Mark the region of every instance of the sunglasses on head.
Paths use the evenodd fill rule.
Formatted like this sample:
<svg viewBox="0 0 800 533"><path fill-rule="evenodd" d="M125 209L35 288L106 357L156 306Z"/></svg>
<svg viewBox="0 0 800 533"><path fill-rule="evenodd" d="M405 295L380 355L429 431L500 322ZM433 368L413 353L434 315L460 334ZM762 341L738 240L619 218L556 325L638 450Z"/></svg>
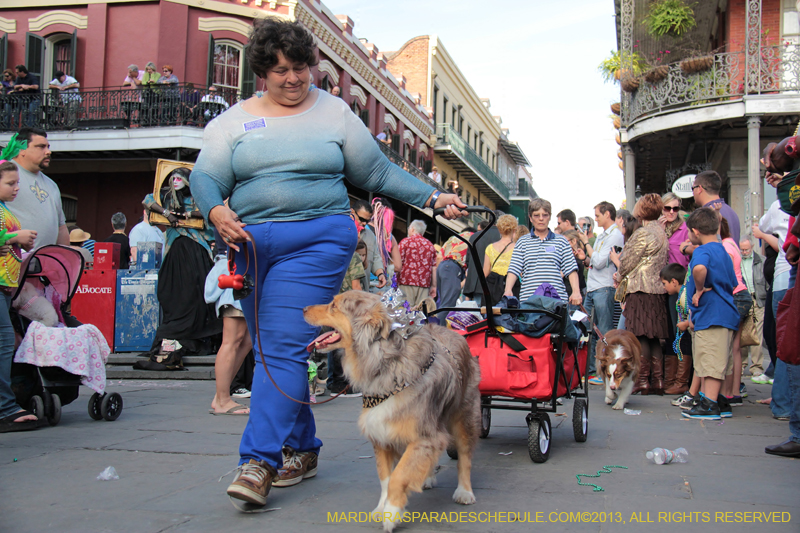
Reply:
<svg viewBox="0 0 800 533"><path fill-rule="evenodd" d="M666 212L673 212L678 213L680 210L680 206L675 207L665 206L664 206L663 210Z"/></svg>

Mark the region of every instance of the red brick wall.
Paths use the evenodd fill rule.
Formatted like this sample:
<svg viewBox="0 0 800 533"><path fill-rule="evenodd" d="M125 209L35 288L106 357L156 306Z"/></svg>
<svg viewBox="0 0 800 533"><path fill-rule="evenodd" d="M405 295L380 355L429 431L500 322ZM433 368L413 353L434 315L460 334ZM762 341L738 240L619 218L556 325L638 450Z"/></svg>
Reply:
<svg viewBox="0 0 800 533"><path fill-rule="evenodd" d="M429 36L421 36L410 40L397 52L387 55L387 69L399 80L401 76L405 76L407 80L406 88L412 93L419 92L421 96L423 105L427 105L428 52L429 48Z"/></svg>
<svg viewBox="0 0 800 533"><path fill-rule="evenodd" d="M728 12L726 24L726 35L728 36L727 51L731 52L744 51L746 40L747 25L746 20L746 0L728 0ZM763 45L775 45L780 43L781 17L781 0L762 0L762 36L764 31L769 30Z"/></svg>

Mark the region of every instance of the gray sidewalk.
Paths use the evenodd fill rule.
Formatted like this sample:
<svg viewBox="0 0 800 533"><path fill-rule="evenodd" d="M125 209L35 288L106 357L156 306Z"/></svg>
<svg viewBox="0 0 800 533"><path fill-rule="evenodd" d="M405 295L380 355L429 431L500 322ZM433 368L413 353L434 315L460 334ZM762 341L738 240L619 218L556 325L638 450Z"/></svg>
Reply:
<svg viewBox="0 0 800 533"><path fill-rule="evenodd" d="M0 435L0 532L198 532L271 530L283 532L324 531L382 531L379 523L331 523L328 514L372 511L380 493L374 462L372 448L360 435L356 423L362 401L348 397L314 408L320 438L324 441L318 476L292 488L272 488L267 507L281 509L261 514L239 514L224 495L232 474L218 483L218 478L236 466L239 438L247 417L211 416L208 411L214 384L207 381L110 381L108 390L122 393L125 407L117 422L92 421L87 414L88 389L81 387L81 398L64 408L61 424L32 432ZM456 463L443 454L437 488L412 496L407 510L425 513L475 512L518 512L546 523L504 523L505 515L473 515L489 522L426 522L421 518L395 531L554 531L673 531L778 532L800 531L799 491L800 461L764 455L763 446L780 442L789 436L788 423L772 420L768 408L754 401L769 395L770 386L749 384L750 396L725 423L684 420L665 397L634 397L628 407L642 410L641 416L627 416L604 405L600 389L591 390L588 442L577 444L572 436L571 400L557 410L567 416L550 416L554 426L550 461L536 465L528 458L524 413L494 410L490 437L480 442L473 464L473 482L477 503L466 508L451 501L456 484ZM682 447L689 451L690 463L660 466L649 463L643 452L654 447ZM761 520L791 519L790 523L722 523L716 512L778 512ZM612 522L586 524L563 522L570 512L590 511L611 513ZM577 484L575 474L592 474L605 465L628 466L583 482L594 482L606 489L601 493ZM120 480L100 482L95 477L109 464L118 470ZM684 522L667 522L664 513L680 512ZM631 524L632 513L651 523Z"/></svg>

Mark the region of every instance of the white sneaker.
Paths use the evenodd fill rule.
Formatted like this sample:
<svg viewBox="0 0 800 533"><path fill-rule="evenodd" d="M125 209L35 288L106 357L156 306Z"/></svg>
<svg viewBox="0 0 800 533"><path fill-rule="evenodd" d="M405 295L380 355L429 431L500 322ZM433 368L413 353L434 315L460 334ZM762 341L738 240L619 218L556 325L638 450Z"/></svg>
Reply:
<svg viewBox="0 0 800 533"><path fill-rule="evenodd" d="M767 375L763 373L756 376L752 376L751 379L752 382L758 384L772 384L774 380L773 379L766 376Z"/></svg>
<svg viewBox="0 0 800 533"><path fill-rule="evenodd" d="M688 400L691 400L693 397L691 393L687 391L687 392L675 399L671 400L671 405L680 407L682 403L683 403Z"/></svg>

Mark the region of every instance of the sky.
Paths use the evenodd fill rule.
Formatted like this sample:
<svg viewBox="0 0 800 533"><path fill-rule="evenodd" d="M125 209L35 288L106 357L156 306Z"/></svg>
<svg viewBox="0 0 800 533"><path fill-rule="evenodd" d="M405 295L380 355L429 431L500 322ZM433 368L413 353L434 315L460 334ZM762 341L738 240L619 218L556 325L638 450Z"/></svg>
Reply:
<svg viewBox="0 0 800 533"><path fill-rule="evenodd" d="M622 172L619 168L618 150L609 105L619 100L619 85L604 82L596 66L617 47L613 0L572 0L564 10L565 3L541 0L459 0L403 0L322 0L334 14L346 14L355 22L354 34L373 43L382 51L396 51L411 37L436 33L480 98L490 98L491 114L502 116L502 127L510 129L509 139L518 143L530 162L534 188L540 196L551 201L554 214L569 207L579 216L593 215L594 205L606 199L618 207L625 198Z"/></svg>

